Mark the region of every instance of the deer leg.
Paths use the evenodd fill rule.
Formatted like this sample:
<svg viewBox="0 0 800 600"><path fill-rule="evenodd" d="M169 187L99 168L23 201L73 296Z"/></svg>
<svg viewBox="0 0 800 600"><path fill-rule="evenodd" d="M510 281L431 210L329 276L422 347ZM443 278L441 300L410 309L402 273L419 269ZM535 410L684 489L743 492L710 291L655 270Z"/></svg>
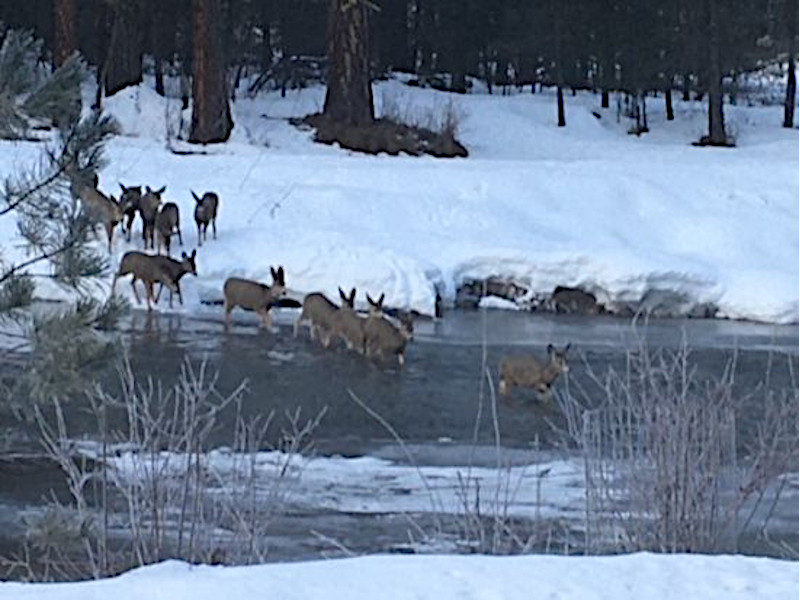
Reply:
<svg viewBox="0 0 800 600"><path fill-rule="evenodd" d="M182 295L179 283L175 282L175 286L178 297L180 305L183 305Z"/></svg>
<svg viewBox="0 0 800 600"><path fill-rule="evenodd" d="M135 276L134 276L131 282L132 287L133 289L134 295L137 301L137 304L141 304L141 300L138 294L135 284L137 280Z"/></svg>
<svg viewBox="0 0 800 600"><path fill-rule="evenodd" d="M215 217L212 221L212 227L213 235L213 239L217 239L216 221Z"/></svg>
<svg viewBox="0 0 800 600"><path fill-rule="evenodd" d="M153 290L154 286L153 282L145 282L145 285L147 301L148 312L152 311L151 300L153 297Z"/></svg>
<svg viewBox="0 0 800 600"><path fill-rule="evenodd" d="M183 246L182 236L181 231L179 227L176 227L177 231L177 233L180 245Z"/></svg>
<svg viewBox="0 0 800 600"><path fill-rule="evenodd" d="M233 305L228 304L227 300L226 298L225 305L225 316L226 328L229 327L232 321L232 315Z"/></svg>
<svg viewBox="0 0 800 600"><path fill-rule="evenodd" d="M163 282L159 282L159 288L158 292L155 297L155 303L157 304L160 298L160 296L163 290L164 286Z"/></svg>
<svg viewBox="0 0 800 600"><path fill-rule="evenodd" d="M401 369L404 368L405 363L405 359L404 352L401 352L397 354L398 359L398 364Z"/></svg>

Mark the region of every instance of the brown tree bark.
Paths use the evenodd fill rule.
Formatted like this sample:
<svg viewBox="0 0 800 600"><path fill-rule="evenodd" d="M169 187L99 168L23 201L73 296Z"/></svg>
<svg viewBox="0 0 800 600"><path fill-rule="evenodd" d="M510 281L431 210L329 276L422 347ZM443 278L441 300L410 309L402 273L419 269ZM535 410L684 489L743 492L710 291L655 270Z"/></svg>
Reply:
<svg viewBox="0 0 800 600"><path fill-rule="evenodd" d="M335 123L350 126L368 125L374 121L374 107L369 64L369 27L368 14L369 8L364 0L329 0L327 35L328 68L327 89L324 110L325 117Z"/></svg>
<svg viewBox="0 0 800 600"><path fill-rule="evenodd" d="M103 81L106 96L110 96L131 85L136 85L142 81L143 28L139 3L128 0L118 0L113 4L114 24L105 64Z"/></svg>
<svg viewBox="0 0 800 600"><path fill-rule="evenodd" d="M724 120L723 97L721 85L721 70L719 46L720 42L718 17L717 12L717 0L707 0L709 35L708 34L707 78L709 131L704 143L709 145L722 146L729 145L725 129Z"/></svg>
<svg viewBox="0 0 800 600"><path fill-rule="evenodd" d="M76 51L78 46L77 39L77 9L76 0L53 0L53 6L54 28L54 43L53 64L54 68L58 68Z"/></svg>
<svg viewBox="0 0 800 600"><path fill-rule="evenodd" d="M788 76L784 112L784 118L783 127L788 128L792 128L794 123L794 118L795 102L797 87L795 69L795 62L793 57L790 57L788 64Z"/></svg>
<svg viewBox="0 0 800 600"><path fill-rule="evenodd" d="M192 5L193 82L192 91L193 105L191 129L189 141L195 143L211 143L224 142L229 138L233 125L227 91L225 62L221 45L221 19L220 0L193 0Z"/></svg>

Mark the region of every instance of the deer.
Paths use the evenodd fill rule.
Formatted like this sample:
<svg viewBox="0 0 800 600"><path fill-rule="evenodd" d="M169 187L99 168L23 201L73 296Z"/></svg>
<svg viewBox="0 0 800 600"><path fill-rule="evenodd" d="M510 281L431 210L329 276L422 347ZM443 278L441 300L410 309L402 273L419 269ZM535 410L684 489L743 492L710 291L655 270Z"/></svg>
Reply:
<svg viewBox="0 0 800 600"><path fill-rule="evenodd" d="M536 357L527 355L505 357L500 363L500 377L498 389L501 396L508 396L513 387L533 388L541 400L548 398L553 384L560 374L568 371L567 354L571 344L567 344L562 351L557 349L550 343L547 347L548 361L545 365Z"/></svg>
<svg viewBox="0 0 800 600"><path fill-rule="evenodd" d="M165 247L167 256L170 255L171 238L174 233L177 233L180 245L183 246L181 230L180 229L180 216L178 206L172 202L168 202L161 207L156 217L155 224L155 230L158 241L157 246L157 253L160 253L162 245Z"/></svg>
<svg viewBox="0 0 800 600"><path fill-rule="evenodd" d="M597 299L595 295L577 288L557 286L550 298L550 304L553 310L558 313L592 315L596 315L602 312L602 306L598 304Z"/></svg>
<svg viewBox="0 0 800 600"><path fill-rule="evenodd" d="M365 346L364 327L366 319L359 317L354 308L354 302L356 294L356 288L352 289L348 296L340 287L339 290L340 298L342 302L339 308L333 315L331 331L331 335L343 340L348 349L354 350L360 354L364 354L365 350Z"/></svg>
<svg viewBox="0 0 800 600"><path fill-rule="evenodd" d="M150 249L155 249L155 225L161 202L161 196L166 189L166 185L158 190L154 190L147 186L145 187L146 192L141 198L139 204L139 210L142 220L142 235L145 249L148 249L148 241Z"/></svg>
<svg viewBox="0 0 800 600"><path fill-rule="evenodd" d="M197 232L198 246L202 246L202 240L206 239L208 225L212 224L213 238L216 239L216 219L219 202L219 198L217 194L213 192L206 192L201 199L195 192L190 191L196 203L194 216L197 227Z"/></svg>
<svg viewBox="0 0 800 600"><path fill-rule="evenodd" d="M331 333L333 329L334 315L340 309L323 294L319 292L315 292L306 295L303 301L301 313L299 317L294 324L294 338L298 335L300 326L307 326L309 330L309 334L312 340L316 337L318 337L322 345L327 348L331 340Z"/></svg>
<svg viewBox="0 0 800 600"><path fill-rule="evenodd" d="M182 252L180 261L173 259L168 256L156 255L152 257L158 264L171 283L173 285L166 285L163 281L159 281L160 285L158 293L155 298L155 303L157 303L165 285L170 290L169 307L173 308L173 292L177 293L180 305L183 305L181 289L180 288L180 279L186 274L191 274L196 277L197 276L196 263L196 249L190 254Z"/></svg>
<svg viewBox="0 0 800 600"><path fill-rule="evenodd" d="M113 196L107 196L96 188L97 179L95 174L93 181L95 185L89 185L76 179L71 182L71 190L74 196L80 199L84 210L90 222L95 225L101 224L106 231L109 254L112 250L113 232L122 219L122 210Z"/></svg>
<svg viewBox="0 0 800 600"><path fill-rule="evenodd" d="M123 257L113 280L111 292L113 297L118 278L128 275L133 275L131 283L137 303L142 304L135 285L137 280L141 280L145 286L148 312L152 310L151 299L155 303L153 295L153 287L156 282L174 289L175 285L169 276L164 271L157 257L137 251L129 251Z"/></svg>
<svg viewBox="0 0 800 600"><path fill-rule="evenodd" d="M126 236L126 241L131 241L133 223L136 215L139 210L140 203L142 196L142 190L141 186L135 186L127 187L121 183L119 183L122 192L120 198L119 203L123 214L122 229Z"/></svg>
<svg viewBox="0 0 800 600"><path fill-rule="evenodd" d="M365 341L365 347L367 356L381 359L391 355L396 355L400 369L405 365L405 349L408 341L413 340L413 322L406 316L399 317L400 327L396 326L384 317L383 305L384 293L376 302L367 294L366 298L370 307L370 314L364 325Z"/></svg>
<svg viewBox="0 0 800 600"><path fill-rule="evenodd" d="M232 319L232 310L237 306L246 310L255 311L261 318L261 325L268 329L270 328L272 321L270 310L273 304L286 294L285 277L283 267L279 266L277 270L270 266L273 283L271 287L259 282L235 277L228 278L225 282L223 288L226 319L226 325L229 325Z"/></svg>

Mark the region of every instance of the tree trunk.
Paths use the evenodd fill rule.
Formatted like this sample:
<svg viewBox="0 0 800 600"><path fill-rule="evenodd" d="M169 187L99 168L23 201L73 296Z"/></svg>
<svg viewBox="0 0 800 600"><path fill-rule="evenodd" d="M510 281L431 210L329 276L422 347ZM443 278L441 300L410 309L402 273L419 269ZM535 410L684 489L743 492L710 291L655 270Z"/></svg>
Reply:
<svg viewBox="0 0 800 600"><path fill-rule="evenodd" d="M369 43L368 6L366 0L329 0L327 31L327 42L328 64L327 87L324 109L326 118L336 123L348 126L357 126L368 125L374 121L374 107L369 64Z"/></svg>
<svg viewBox="0 0 800 600"><path fill-rule="evenodd" d="M54 0L53 4L54 30L54 41L53 64L54 68L60 67L77 49L77 9L76 0Z"/></svg>
<svg viewBox="0 0 800 600"><path fill-rule="evenodd" d="M789 128L793 128L795 100L797 87L796 81L795 64L793 57L790 57L788 63L788 75L784 113L784 120L783 127Z"/></svg>
<svg viewBox="0 0 800 600"><path fill-rule="evenodd" d="M683 74L683 86L682 93L683 91L682 100L685 101L690 101L690 91L691 87L690 82L690 74Z"/></svg>
<svg viewBox="0 0 800 600"><path fill-rule="evenodd" d="M566 124L564 106L563 91L560 85L557 88L557 100L558 122L558 126L563 128Z"/></svg>
<svg viewBox="0 0 800 600"><path fill-rule="evenodd" d="M608 108L609 106L609 93L608 91L604 89L601 94L601 107L604 108Z"/></svg>
<svg viewBox="0 0 800 600"><path fill-rule="evenodd" d="M672 99L672 91L669 86L665 91L666 115L668 121L674 120L674 115Z"/></svg>
<svg viewBox="0 0 800 600"><path fill-rule="evenodd" d="M136 85L142 81L142 33L141 14L137 3L121 0L114 4L114 31L106 58L105 72L103 80L106 96L110 96L130 85Z"/></svg>
<svg viewBox="0 0 800 600"><path fill-rule="evenodd" d="M221 21L220 0L193 0L192 5L193 84L192 89L193 109L189 141L193 143L214 143L227 141L233 126L227 92L225 63L220 40L221 32Z"/></svg>
<svg viewBox="0 0 800 600"><path fill-rule="evenodd" d="M707 0L709 15L708 57L707 76L708 105L709 109L709 129L708 136L705 142L710 145L728 145L728 140L725 132L724 119L723 98L721 84L721 73L719 49L719 36L716 0Z"/></svg>

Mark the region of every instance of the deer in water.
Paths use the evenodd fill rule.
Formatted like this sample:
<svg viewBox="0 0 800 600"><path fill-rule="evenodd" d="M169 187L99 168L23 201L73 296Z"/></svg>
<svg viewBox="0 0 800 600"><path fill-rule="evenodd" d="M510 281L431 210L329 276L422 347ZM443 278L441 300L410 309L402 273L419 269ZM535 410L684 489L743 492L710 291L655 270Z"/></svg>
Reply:
<svg viewBox="0 0 800 600"><path fill-rule="evenodd" d="M158 190L154 190L146 186L146 192L141 198L139 202L139 210L142 220L142 234L145 250L149 247L155 250L155 226L157 217L161 203L161 196L166 189L166 185Z"/></svg>
<svg viewBox="0 0 800 600"><path fill-rule="evenodd" d="M314 292L305 296L302 306L301 314L294 324L294 336L297 337L301 325L308 327L311 339L318 338L323 346L327 348L330 344L335 314L340 308L336 305L323 294L318 292Z"/></svg>
<svg viewBox="0 0 800 600"><path fill-rule="evenodd" d="M566 345L563 350L558 350L551 344L547 346L548 362L543 364L540 360L533 356L515 356L505 357L500 363L500 377L498 389L501 395L507 396L514 387L533 388L541 399L545 399L549 396L553 384L560 374L568 371L567 354L571 344Z"/></svg>
<svg viewBox="0 0 800 600"><path fill-rule="evenodd" d="M406 316L399 317L400 327L396 326L384 316L383 307L384 294L375 302L367 293L367 300L370 306L370 314L364 325L366 355L370 357L382 358L393 355L397 356L398 363L401 368L405 365L405 349L408 341L413 338L413 322Z"/></svg>
<svg viewBox="0 0 800 600"><path fill-rule="evenodd" d="M213 192L206 192L201 198L192 191L191 193L196 203L194 216L197 227L197 233L198 245L202 246L202 241L206 239L208 226L211 224L213 233L213 238L216 239L216 219L219 202L219 198L217 194Z"/></svg>
<svg viewBox="0 0 800 600"><path fill-rule="evenodd" d="M340 287L339 292L342 303L337 311L333 315L331 331L331 335L336 338L343 340L348 349L354 350L362 355L365 351L365 345L364 326L366 322L365 318L359 316L354 309L354 303L356 292L354 287L348 296Z"/></svg>
<svg viewBox="0 0 800 600"><path fill-rule="evenodd" d="M167 202L159 211L156 217L155 225L155 229L157 237L157 253L160 253L162 245L166 250L166 255L170 255L171 238L174 233L177 233L180 245L183 245L180 227L180 216L178 206L172 202Z"/></svg>
<svg viewBox="0 0 800 600"><path fill-rule="evenodd" d="M270 310L275 302L285 295L286 291L284 270L282 266L276 270L270 266L273 283L272 287L256 281L233 277L226 280L223 287L226 318L226 325L230 324L232 317L232 310L237 306L246 310L255 311L261 318L261 324L266 328L270 328L272 320Z"/></svg>
<svg viewBox="0 0 800 600"><path fill-rule="evenodd" d="M120 183L121 192L122 191L119 202L120 207L123 214L122 229L126 236L126 240L130 243L132 232L133 222L138 211L142 195L142 190L141 186L133 186L127 187Z"/></svg>
<svg viewBox="0 0 800 600"><path fill-rule="evenodd" d="M171 258L167 256L157 255L153 257L173 285L166 285L170 292L169 305L171 309L173 305L173 292L177 293L180 305L183 305L180 283L180 279L186 274L191 274L197 277L196 262L196 249L190 254L182 252L180 261ZM165 284L161 282L160 290L154 299L157 304Z"/></svg>
<svg viewBox="0 0 800 600"><path fill-rule="evenodd" d="M170 290L170 307L172 307L172 293L176 291L182 305L182 299L179 282L182 276L187 273L197 274L195 261L196 251L189 255L183 252L181 261L162 256L149 255L138 251L129 251L123 256L112 284L112 296L114 293L116 284L118 279L127 275L132 275L131 283L137 303L142 304L135 285L137 280L141 280L145 286L148 310L152 310L151 301L156 304L159 297L154 297L153 290L155 283L160 283L159 296L164 286Z"/></svg>

